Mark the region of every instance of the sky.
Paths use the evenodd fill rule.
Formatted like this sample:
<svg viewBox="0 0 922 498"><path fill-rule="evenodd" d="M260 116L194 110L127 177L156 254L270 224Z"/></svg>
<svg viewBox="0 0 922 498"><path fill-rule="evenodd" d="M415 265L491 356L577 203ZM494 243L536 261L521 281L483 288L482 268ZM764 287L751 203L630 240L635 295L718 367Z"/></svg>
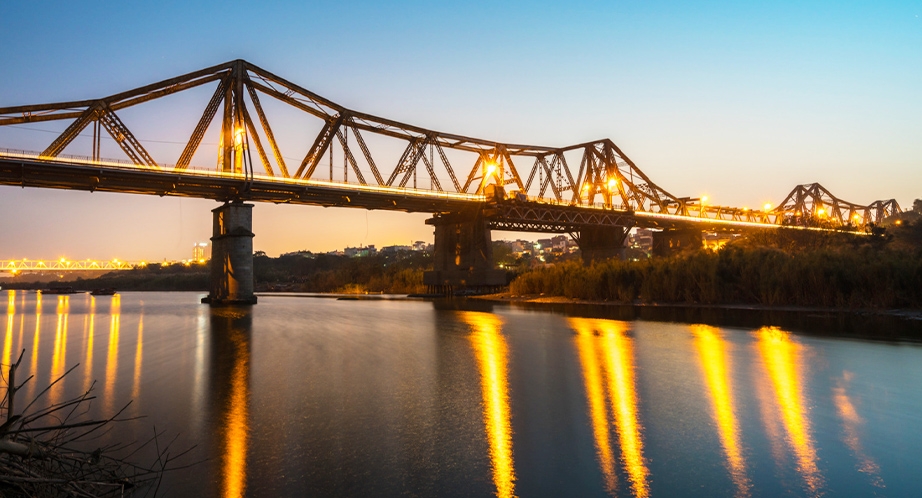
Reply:
<svg viewBox="0 0 922 498"><path fill-rule="evenodd" d="M244 59L351 109L446 132L510 143L561 146L609 137L656 183L677 196L706 196L717 204L743 207L779 202L797 184L820 182L840 198L860 204L894 197L906 209L922 194L922 2L578 2L227 2L92 2L0 1L0 107L101 97L234 59ZM0 187L0 259L71 259L176 260L190 257L193 244L210 238L212 200ZM384 246L434 239L425 214L260 204L254 208L254 248L273 255L298 250L324 251L369 244ZM174 99L171 118L144 109L119 115L159 161L172 164L210 95L210 91ZM38 123L0 129L0 148L43 150L68 123ZM299 133L297 118L286 125L272 124L282 135ZM176 112L192 125L173 123Z"/></svg>

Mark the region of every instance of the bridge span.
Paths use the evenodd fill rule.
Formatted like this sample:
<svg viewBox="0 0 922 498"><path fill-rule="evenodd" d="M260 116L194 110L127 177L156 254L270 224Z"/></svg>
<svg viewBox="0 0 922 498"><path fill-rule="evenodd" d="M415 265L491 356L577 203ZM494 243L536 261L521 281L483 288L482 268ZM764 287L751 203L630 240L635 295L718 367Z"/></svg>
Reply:
<svg viewBox="0 0 922 498"><path fill-rule="evenodd" d="M0 126L58 120L70 121L70 125L41 153L0 148L0 185L207 198L224 203L214 211L211 303L253 303L251 201L433 213L427 222L435 227L435 268L425 276L427 285L443 290L459 286L491 287L505 284L503 272L492 269L490 230L571 233L587 260L616 256L628 230L635 226L662 229L664 239L687 232L790 228L805 229L836 229L861 232L900 211L894 199L862 205L840 200L818 184L796 186L779 204L754 209L712 205L704 198L678 197L658 186L609 139L561 147L510 144L439 132L348 109L247 62L236 60L99 99L0 108ZM156 160L116 111L205 85L216 87L174 164ZM267 97L312 118L317 125L303 135L310 138L290 147L304 152L298 165L288 163L261 100ZM213 120L220 122L214 168L201 169L190 166ZM82 131L92 130L88 156L66 155L65 148L77 148ZM103 136L111 139L128 160L103 160Z"/></svg>

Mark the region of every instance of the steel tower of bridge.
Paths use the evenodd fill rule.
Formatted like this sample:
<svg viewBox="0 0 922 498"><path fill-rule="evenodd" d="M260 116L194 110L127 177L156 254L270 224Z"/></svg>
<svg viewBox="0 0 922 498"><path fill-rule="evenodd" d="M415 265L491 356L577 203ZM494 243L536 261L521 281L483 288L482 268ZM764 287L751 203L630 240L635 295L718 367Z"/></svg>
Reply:
<svg viewBox="0 0 922 498"><path fill-rule="evenodd" d="M0 126L68 119L71 124L40 153L0 149L0 185L200 197L224 203L214 211L211 300L216 303L255 302L252 292L252 241L250 201L303 204L433 213L429 223L435 226L435 268L425 279L432 287L501 286L504 277L492 268L490 229L573 234L587 260L615 256L629 228L636 226L673 230L740 230L785 227L862 231L900 212L895 199L862 205L840 200L818 184L797 186L779 205L753 209L711 205L704 199L676 196L654 183L609 139L558 147L511 144L444 133L348 109L247 62L236 60L99 99L0 108ZM117 113L123 109L205 85L216 87L175 163L156 161ZM261 100L268 97L313 118L319 131L307 131L302 160L288 164ZM221 121L215 169L192 168L192 161L211 123ZM91 157L65 156L64 151L87 127L93 131ZM112 138L128 160L106 161L100 156L103 132Z"/></svg>

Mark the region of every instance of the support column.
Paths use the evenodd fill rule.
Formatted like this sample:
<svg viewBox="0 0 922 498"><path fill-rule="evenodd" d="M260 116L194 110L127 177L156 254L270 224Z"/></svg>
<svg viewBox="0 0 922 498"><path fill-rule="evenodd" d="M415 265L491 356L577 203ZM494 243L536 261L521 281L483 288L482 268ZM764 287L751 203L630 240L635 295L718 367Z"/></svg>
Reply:
<svg viewBox="0 0 922 498"><path fill-rule="evenodd" d="M210 288L210 295L201 301L212 305L255 305L258 299L254 296L253 255L252 211L253 205L236 201L231 203L227 203L213 210L213 228Z"/></svg>
<svg viewBox="0 0 922 498"><path fill-rule="evenodd" d="M620 257L624 241L630 228L617 226L596 226L581 228L578 235L577 242L580 249L583 262L588 265L595 261L600 261Z"/></svg>
<svg viewBox="0 0 922 498"><path fill-rule="evenodd" d="M444 215L428 219L426 223L435 226L435 248L433 260L433 271L424 272L424 284L428 286L431 293L453 294L459 291L476 292L493 291L507 284L505 271L493 269L491 233L482 212Z"/></svg>
<svg viewBox="0 0 922 498"><path fill-rule="evenodd" d="M653 256L660 257L665 257L677 254L689 250L701 249L703 242L701 230L691 229L670 229L653 233Z"/></svg>

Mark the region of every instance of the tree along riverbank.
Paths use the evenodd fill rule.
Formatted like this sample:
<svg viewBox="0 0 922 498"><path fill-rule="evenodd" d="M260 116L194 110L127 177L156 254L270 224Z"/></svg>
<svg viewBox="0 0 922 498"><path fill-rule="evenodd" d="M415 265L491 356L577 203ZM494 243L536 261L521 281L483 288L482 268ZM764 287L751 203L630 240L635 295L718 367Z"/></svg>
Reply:
<svg viewBox="0 0 922 498"><path fill-rule="evenodd" d="M835 308L922 308L922 222L916 221L868 236L808 231L764 231L730 243L718 251L697 250L668 258L657 258L639 261L610 260L586 266L578 262L568 262L531 270L518 276L510 285L510 296L531 295L558 296L571 299L633 303L736 304Z"/></svg>

